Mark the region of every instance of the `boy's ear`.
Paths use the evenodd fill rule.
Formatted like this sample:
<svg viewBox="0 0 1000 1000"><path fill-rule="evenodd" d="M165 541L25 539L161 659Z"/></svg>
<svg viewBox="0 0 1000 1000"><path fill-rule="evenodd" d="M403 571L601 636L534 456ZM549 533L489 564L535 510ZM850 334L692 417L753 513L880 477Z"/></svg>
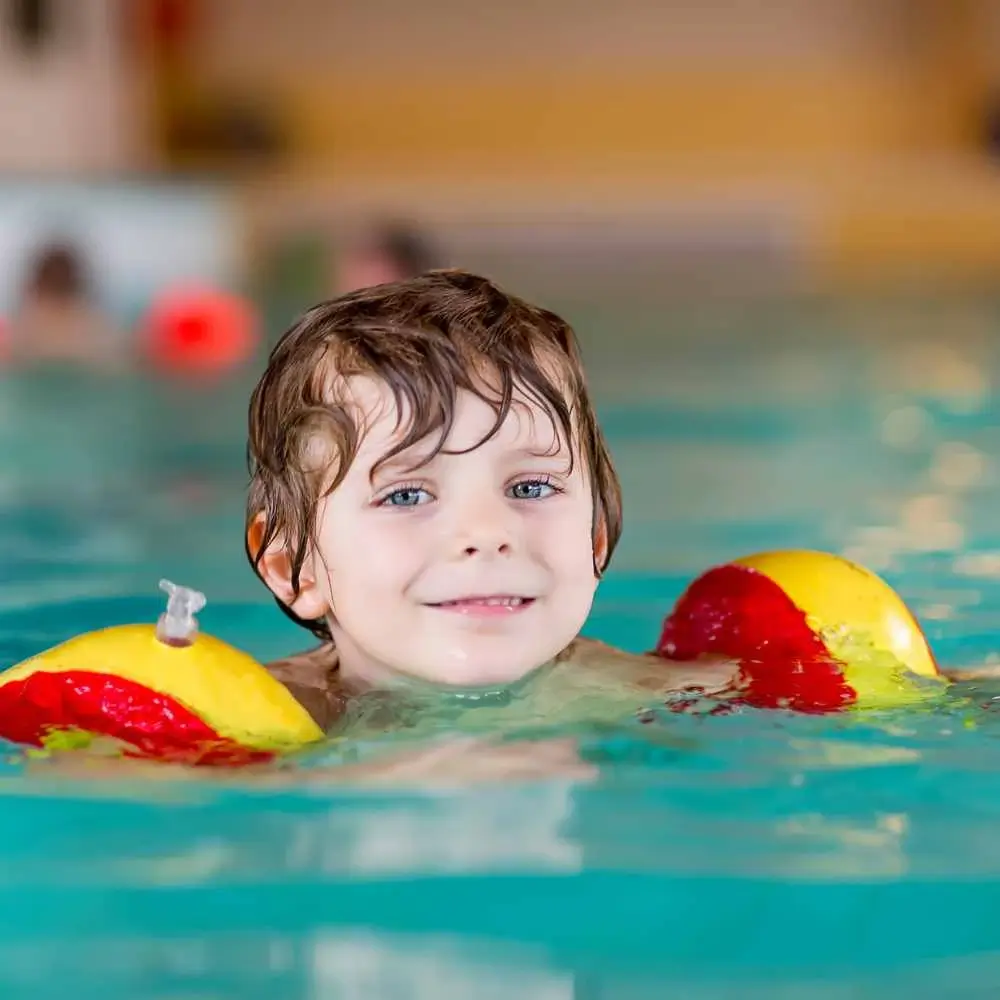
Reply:
<svg viewBox="0 0 1000 1000"><path fill-rule="evenodd" d="M261 547L264 531L264 514L260 513L254 518L248 530L247 540L249 553L256 561L257 569L265 583L280 601L300 618L310 620L322 618L329 612L328 600L323 590L317 584L317 579L311 554L306 557L300 570L297 594L292 582L292 561L288 548L280 537L273 540L261 554Z"/></svg>
<svg viewBox="0 0 1000 1000"><path fill-rule="evenodd" d="M605 566L608 555L608 532L606 519L602 516L599 520L595 528L593 541L595 566L601 568Z"/></svg>

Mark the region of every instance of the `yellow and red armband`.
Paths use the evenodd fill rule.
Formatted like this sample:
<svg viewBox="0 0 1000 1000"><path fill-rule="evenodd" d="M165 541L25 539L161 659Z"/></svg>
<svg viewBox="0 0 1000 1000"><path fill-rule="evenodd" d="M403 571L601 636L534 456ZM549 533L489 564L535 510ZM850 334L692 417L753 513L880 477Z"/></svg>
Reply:
<svg viewBox="0 0 1000 1000"><path fill-rule="evenodd" d="M740 660L746 701L754 706L812 712L905 704L925 699L938 685L918 682L920 678L941 679L937 665L919 623L893 589L869 570L838 556L822 552L795 550L755 554L709 570L690 583L665 622L655 651L667 659L689 661L708 654Z"/></svg>
<svg viewBox="0 0 1000 1000"><path fill-rule="evenodd" d="M195 613L206 604L203 594L162 581L161 586L170 593L168 607L157 624L122 625L84 634L43 652L0 674L0 738L29 746L85 745L98 736L118 741L127 755L192 764L241 765L266 761L281 753L323 738L322 731L289 691L252 657L212 636L199 633Z"/></svg>

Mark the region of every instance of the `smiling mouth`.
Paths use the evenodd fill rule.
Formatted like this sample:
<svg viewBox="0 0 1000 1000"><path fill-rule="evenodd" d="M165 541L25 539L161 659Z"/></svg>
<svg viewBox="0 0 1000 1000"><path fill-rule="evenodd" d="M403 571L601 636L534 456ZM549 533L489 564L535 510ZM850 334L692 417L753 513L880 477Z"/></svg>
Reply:
<svg viewBox="0 0 1000 1000"><path fill-rule="evenodd" d="M534 598L504 595L462 598L429 604L430 607L451 612L478 615L501 615L512 614L525 610L535 602Z"/></svg>

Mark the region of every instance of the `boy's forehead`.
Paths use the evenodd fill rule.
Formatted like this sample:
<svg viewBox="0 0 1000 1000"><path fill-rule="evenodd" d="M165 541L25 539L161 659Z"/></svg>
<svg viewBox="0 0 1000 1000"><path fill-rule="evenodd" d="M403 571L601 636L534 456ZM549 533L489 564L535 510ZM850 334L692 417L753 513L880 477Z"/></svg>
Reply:
<svg viewBox="0 0 1000 1000"><path fill-rule="evenodd" d="M390 434L398 419L397 407L392 393L387 383L375 377L366 375L354 375L340 380L334 391L336 395L354 419L363 438L367 439L375 433Z"/></svg>
<svg viewBox="0 0 1000 1000"><path fill-rule="evenodd" d="M353 412L361 437L358 459L382 454L408 436L414 416L404 399L401 409L388 383L374 376L356 375L343 380L341 399ZM510 410L493 439L501 444L551 453L559 450L564 443L558 425L549 412L520 388L515 388ZM495 427L499 394L494 401L485 391L485 398L463 389L456 391L453 427L444 445L449 452L471 449L482 443Z"/></svg>

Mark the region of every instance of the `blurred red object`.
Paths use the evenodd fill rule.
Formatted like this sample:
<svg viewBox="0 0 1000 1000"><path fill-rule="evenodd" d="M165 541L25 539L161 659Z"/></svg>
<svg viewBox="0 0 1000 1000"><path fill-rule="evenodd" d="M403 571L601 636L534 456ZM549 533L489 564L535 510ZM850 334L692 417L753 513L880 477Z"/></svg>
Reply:
<svg viewBox="0 0 1000 1000"><path fill-rule="evenodd" d="M171 54L179 52L194 39L199 22L200 5L193 0L153 0L147 7L146 15L149 20L153 44L162 51Z"/></svg>
<svg viewBox="0 0 1000 1000"><path fill-rule="evenodd" d="M142 333L146 356L158 370L178 374L218 374L235 368L251 358L259 340L257 319L253 307L240 296L213 289L186 288L168 290L155 299L147 315Z"/></svg>

